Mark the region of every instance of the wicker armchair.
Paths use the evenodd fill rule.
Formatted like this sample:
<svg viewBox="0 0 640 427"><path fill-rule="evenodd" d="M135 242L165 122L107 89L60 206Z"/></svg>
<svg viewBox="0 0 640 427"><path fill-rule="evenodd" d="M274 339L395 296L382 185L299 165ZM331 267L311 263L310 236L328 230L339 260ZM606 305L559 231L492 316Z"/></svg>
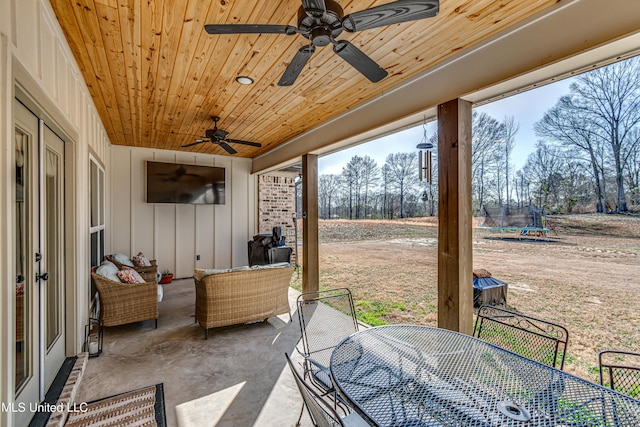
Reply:
<svg viewBox="0 0 640 427"><path fill-rule="evenodd" d="M91 273L92 280L98 290L100 305L100 318L103 322L103 326L113 326L137 322L147 320L155 320L155 326L157 329L158 309L158 294L156 281L134 284L128 284L120 283L110 280L95 273L96 267L93 267Z"/></svg>
<svg viewBox="0 0 640 427"><path fill-rule="evenodd" d="M150 260L151 266L127 266L127 267L135 269L142 277L146 282L157 282L157 277L158 269L157 265L156 260ZM125 265L115 260L112 255L106 255L106 259L111 262L115 264L121 270Z"/></svg>

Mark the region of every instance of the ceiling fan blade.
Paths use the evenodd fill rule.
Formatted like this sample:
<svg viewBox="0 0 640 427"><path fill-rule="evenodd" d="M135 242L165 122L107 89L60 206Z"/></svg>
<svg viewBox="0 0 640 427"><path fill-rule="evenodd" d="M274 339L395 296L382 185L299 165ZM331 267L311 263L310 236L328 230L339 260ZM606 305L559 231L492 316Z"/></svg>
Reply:
<svg viewBox="0 0 640 427"><path fill-rule="evenodd" d="M225 141L228 142L246 145L256 147L261 147L263 146L259 143L247 141L240 140L227 138L226 137Z"/></svg>
<svg viewBox="0 0 640 427"><path fill-rule="evenodd" d="M325 2L324 0L302 0L302 6L305 11L309 16L316 17L321 17L324 13L326 9Z"/></svg>
<svg viewBox="0 0 640 427"><path fill-rule="evenodd" d="M397 1L364 10L347 15L343 18L342 25L344 30L350 32L354 32L387 25L433 17L439 12L439 0L397 0Z"/></svg>
<svg viewBox="0 0 640 427"><path fill-rule="evenodd" d="M281 34L292 35L298 33L298 29L295 27L287 25L251 24L208 24L204 26L206 32L210 34Z"/></svg>
<svg viewBox="0 0 640 427"><path fill-rule="evenodd" d="M315 50L315 45L306 45L300 48L288 66L278 83L278 86L291 86L295 81L304 67Z"/></svg>
<svg viewBox="0 0 640 427"><path fill-rule="evenodd" d="M347 41L342 40L334 42L333 51L360 72L372 82L375 83L385 78L389 73L354 45Z"/></svg>
<svg viewBox="0 0 640 427"><path fill-rule="evenodd" d="M226 151L230 154L236 154L237 152L237 151L223 141L217 141L218 146L219 145Z"/></svg>
<svg viewBox="0 0 640 427"><path fill-rule="evenodd" d="M183 148L190 147L205 142L205 140L196 140L195 142L180 146Z"/></svg>

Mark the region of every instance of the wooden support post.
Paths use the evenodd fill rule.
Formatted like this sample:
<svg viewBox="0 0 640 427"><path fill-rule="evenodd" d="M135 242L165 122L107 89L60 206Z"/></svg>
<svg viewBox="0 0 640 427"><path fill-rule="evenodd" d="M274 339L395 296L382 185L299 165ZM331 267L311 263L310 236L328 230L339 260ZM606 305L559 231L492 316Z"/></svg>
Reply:
<svg viewBox="0 0 640 427"><path fill-rule="evenodd" d="M318 155L306 154L302 156L302 198L303 220L303 251L302 264L303 268L302 281L302 292L310 292L319 290L319 262L318 237Z"/></svg>
<svg viewBox="0 0 640 427"><path fill-rule="evenodd" d="M472 252L472 213L471 168L472 141L471 134L471 103L461 99L455 99L438 106L439 223L438 244L438 327L461 332L471 335L473 331L473 303L472 280L473 265Z"/></svg>

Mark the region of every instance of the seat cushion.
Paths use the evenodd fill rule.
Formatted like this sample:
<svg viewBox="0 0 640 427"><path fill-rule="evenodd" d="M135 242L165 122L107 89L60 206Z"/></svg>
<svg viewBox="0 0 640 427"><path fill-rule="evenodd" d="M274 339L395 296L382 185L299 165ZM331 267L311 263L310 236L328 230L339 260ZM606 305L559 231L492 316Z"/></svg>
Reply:
<svg viewBox="0 0 640 427"><path fill-rule="evenodd" d="M353 412L346 416L347 417L342 418L342 421L345 427L369 427L370 425L358 414L354 412ZM422 425L424 424L420 424L418 425Z"/></svg>
<svg viewBox="0 0 640 427"><path fill-rule="evenodd" d="M195 269L195 271L194 275L198 280L202 280L202 278L208 275L226 273L231 272L231 269Z"/></svg>
<svg viewBox="0 0 640 427"><path fill-rule="evenodd" d="M102 277L117 282L122 282L120 278L117 274L119 270L116 265L109 261L105 260L96 270L95 272Z"/></svg>
<svg viewBox="0 0 640 427"><path fill-rule="evenodd" d="M120 253L116 253L112 255L112 256L114 260L123 265L134 267L134 264L130 258L126 255Z"/></svg>

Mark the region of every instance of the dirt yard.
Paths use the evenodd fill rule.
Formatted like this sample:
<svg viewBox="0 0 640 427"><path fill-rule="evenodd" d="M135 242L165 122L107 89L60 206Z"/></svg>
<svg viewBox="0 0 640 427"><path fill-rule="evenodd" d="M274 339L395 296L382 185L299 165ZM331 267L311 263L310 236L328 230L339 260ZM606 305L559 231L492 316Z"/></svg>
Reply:
<svg viewBox="0 0 640 427"><path fill-rule="evenodd" d="M496 278L508 283L508 305L521 312L557 322L568 328L570 336L565 370L592 380L597 380L597 353L602 349L613 348L640 352L640 216L606 215L567 215L548 218L559 235L543 239L518 239L514 231L497 236L479 230L474 233L474 268L485 268ZM320 250L321 286L326 288L344 286L351 288L359 310L369 312L372 324L378 318L387 323L436 324L437 290L437 221L433 218L399 221L357 221L335 220L320 221Z"/></svg>

